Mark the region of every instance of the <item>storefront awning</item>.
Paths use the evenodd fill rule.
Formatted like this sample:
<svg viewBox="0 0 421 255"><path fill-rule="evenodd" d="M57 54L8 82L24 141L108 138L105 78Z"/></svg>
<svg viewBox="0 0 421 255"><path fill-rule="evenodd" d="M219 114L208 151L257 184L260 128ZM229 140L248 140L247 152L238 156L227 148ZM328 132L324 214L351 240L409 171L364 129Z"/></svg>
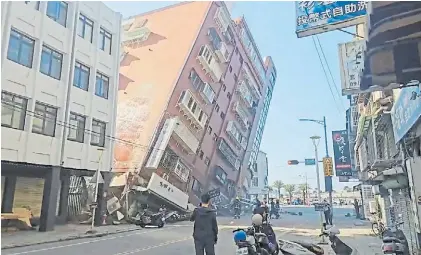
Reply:
<svg viewBox="0 0 421 255"><path fill-rule="evenodd" d="M418 1L410 2L387 1L389 2L369 2L372 6L369 21L369 33L366 48L363 74L360 87L362 91L366 90L371 91L398 88L396 87L415 85L421 80L421 2Z"/></svg>

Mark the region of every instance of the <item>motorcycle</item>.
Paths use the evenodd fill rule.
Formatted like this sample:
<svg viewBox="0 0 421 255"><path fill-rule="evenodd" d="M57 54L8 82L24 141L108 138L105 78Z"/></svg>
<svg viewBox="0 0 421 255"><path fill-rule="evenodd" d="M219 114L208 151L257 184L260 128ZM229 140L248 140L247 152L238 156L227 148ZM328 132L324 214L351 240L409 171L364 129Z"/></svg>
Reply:
<svg viewBox="0 0 421 255"><path fill-rule="evenodd" d="M138 215L137 219L135 224L141 227L141 228L145 228L147 226L156 226L160 228L164 227L166 219L165 214L165 209L161 207L158 213L152 213L148 210L145 210Z"/></svg>
<svg viewBox="0 0 421 255"><path fill-rule="evenodd" d="M237 249L236 251L236 255L268 255L272 254L265 248L269 245L269 241L267 237L264 233L256 233L254 227L250 227L245 230L239 228L233 231L233 233L235 233L241 231L245 231L246 235L244 239L236 240Z"/></svg>
<svg viewBox="0 0 421 255"><path fill-rule="evenodd" d="M395 228L390 228L386 230L383 234L383 237L382 242L383 240L382 248L383 254L404 255L409 255L409 249L407 240L402 230L398 228L399 226L403 224L403 222L396 224Z"/></svg>

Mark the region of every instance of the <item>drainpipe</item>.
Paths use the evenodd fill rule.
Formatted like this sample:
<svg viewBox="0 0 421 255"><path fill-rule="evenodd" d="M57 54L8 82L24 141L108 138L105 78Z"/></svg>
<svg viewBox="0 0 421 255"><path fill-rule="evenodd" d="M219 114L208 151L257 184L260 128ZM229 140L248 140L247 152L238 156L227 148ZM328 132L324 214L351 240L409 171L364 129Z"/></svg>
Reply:
<svg viewBox="0 0 421 255"><path fill-rule="evenodd" d="M75 48L77 33L77 24L79 13L79 2L73 2L75 3L74 7L75 9L73 26L71 47L70 62L70 67L68 79L68 84L66 97L66 101L64 111L65 116L64 121L62 136L60 156L60 160L59 163L61 167L64 165L64 154L67 134L68 128L68 120L70 112L69 106L70 104L70 96L72 87L74 71L75 55Z"/></svg>

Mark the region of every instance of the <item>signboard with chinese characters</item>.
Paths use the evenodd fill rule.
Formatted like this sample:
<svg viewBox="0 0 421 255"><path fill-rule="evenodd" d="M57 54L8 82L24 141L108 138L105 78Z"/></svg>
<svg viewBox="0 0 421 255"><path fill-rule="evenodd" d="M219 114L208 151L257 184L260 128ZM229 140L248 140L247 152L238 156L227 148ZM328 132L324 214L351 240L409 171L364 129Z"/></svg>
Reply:
<svg viewBox="0 0 421 255"><path fill-rule="evenodd" d="M414 125L421 116L421 97L415 96L413 95L420 95L420 87L408 87L403 89L402 88L398 98L394 104L391 112L395 141L397 144L401 140Z"/></svg>
<svg viewBox="0 0 421 255"><path fill-rule="evenodd" d="M188 195L155 173L152 173L152 175L147 186L147 189L160 196L183 208L187 209L188 199Z"/></svg>
<svg viewBox="0 0 421 255"><path fill-rule="evenodd" d="M363 1L296 1L296 31L298 38L309 36L322 33L363 23L366 14L367 2Z"/></svg>
<svg viewBox="0 0 421 255"><path fill-rule="evenodd" d="M339 46L339 57L340 65L341 81L342 95L349 95L356 94L360 93L360 78L362 74L362 70L364 67L364 60L365 40L359 40L337 45Z"/></svg>
<svg viewBox="0 0 421 255"><path fill-rule="evenodd" d="M347 130L341 130L339 131L332 131L332 136L334 155L335 164L336 176L352 176L352 171L349 142Z"/></svg>
<svg viewBox="0 0 421 255"><path fill-rule="evenodd" d="M324 176L333 176L333 165L332 158L330 157L327 157L323 158L323 164Z"/></svg>

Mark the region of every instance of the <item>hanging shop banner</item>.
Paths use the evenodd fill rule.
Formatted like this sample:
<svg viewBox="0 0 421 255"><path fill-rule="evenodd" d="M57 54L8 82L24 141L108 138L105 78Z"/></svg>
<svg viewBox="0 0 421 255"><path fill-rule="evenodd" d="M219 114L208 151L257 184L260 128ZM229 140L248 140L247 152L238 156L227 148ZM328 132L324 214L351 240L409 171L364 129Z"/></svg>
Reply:
<svg viewBox="0 0 421 255"><path fill-rule="evenodd" d="M296 33L298 38L314 35L359 24L364 23L367 7L367 2L363 1L296 1Z"/></svg>
<svg viewBox="0 0 421 255"><path fill-rule="evenodd" d="M333 145L336 176L352 176L352 172L351 159L349 143L348 134L347 130L341 130L339 131L332 131L332 137Z"/></svg>
<svg viewBox="0 0 421 255"><path fill-rule="evenodd" d="M414 125L421 116L421 106L420 87L408 87L401 90L399 95L391 111L391 116L393 125L394 135L396 143L400 142L400 141Z"/></svg>
<svg viewBox="0 0 421 255"><path fill-rule="evenodd" d="M339 49L339 57L340 67L341 81L342 95L349 95L356 94L360 93L360 83L363 67L364 69L364 60L365 40L357 40L354 41L338 45Z"/></svg>

